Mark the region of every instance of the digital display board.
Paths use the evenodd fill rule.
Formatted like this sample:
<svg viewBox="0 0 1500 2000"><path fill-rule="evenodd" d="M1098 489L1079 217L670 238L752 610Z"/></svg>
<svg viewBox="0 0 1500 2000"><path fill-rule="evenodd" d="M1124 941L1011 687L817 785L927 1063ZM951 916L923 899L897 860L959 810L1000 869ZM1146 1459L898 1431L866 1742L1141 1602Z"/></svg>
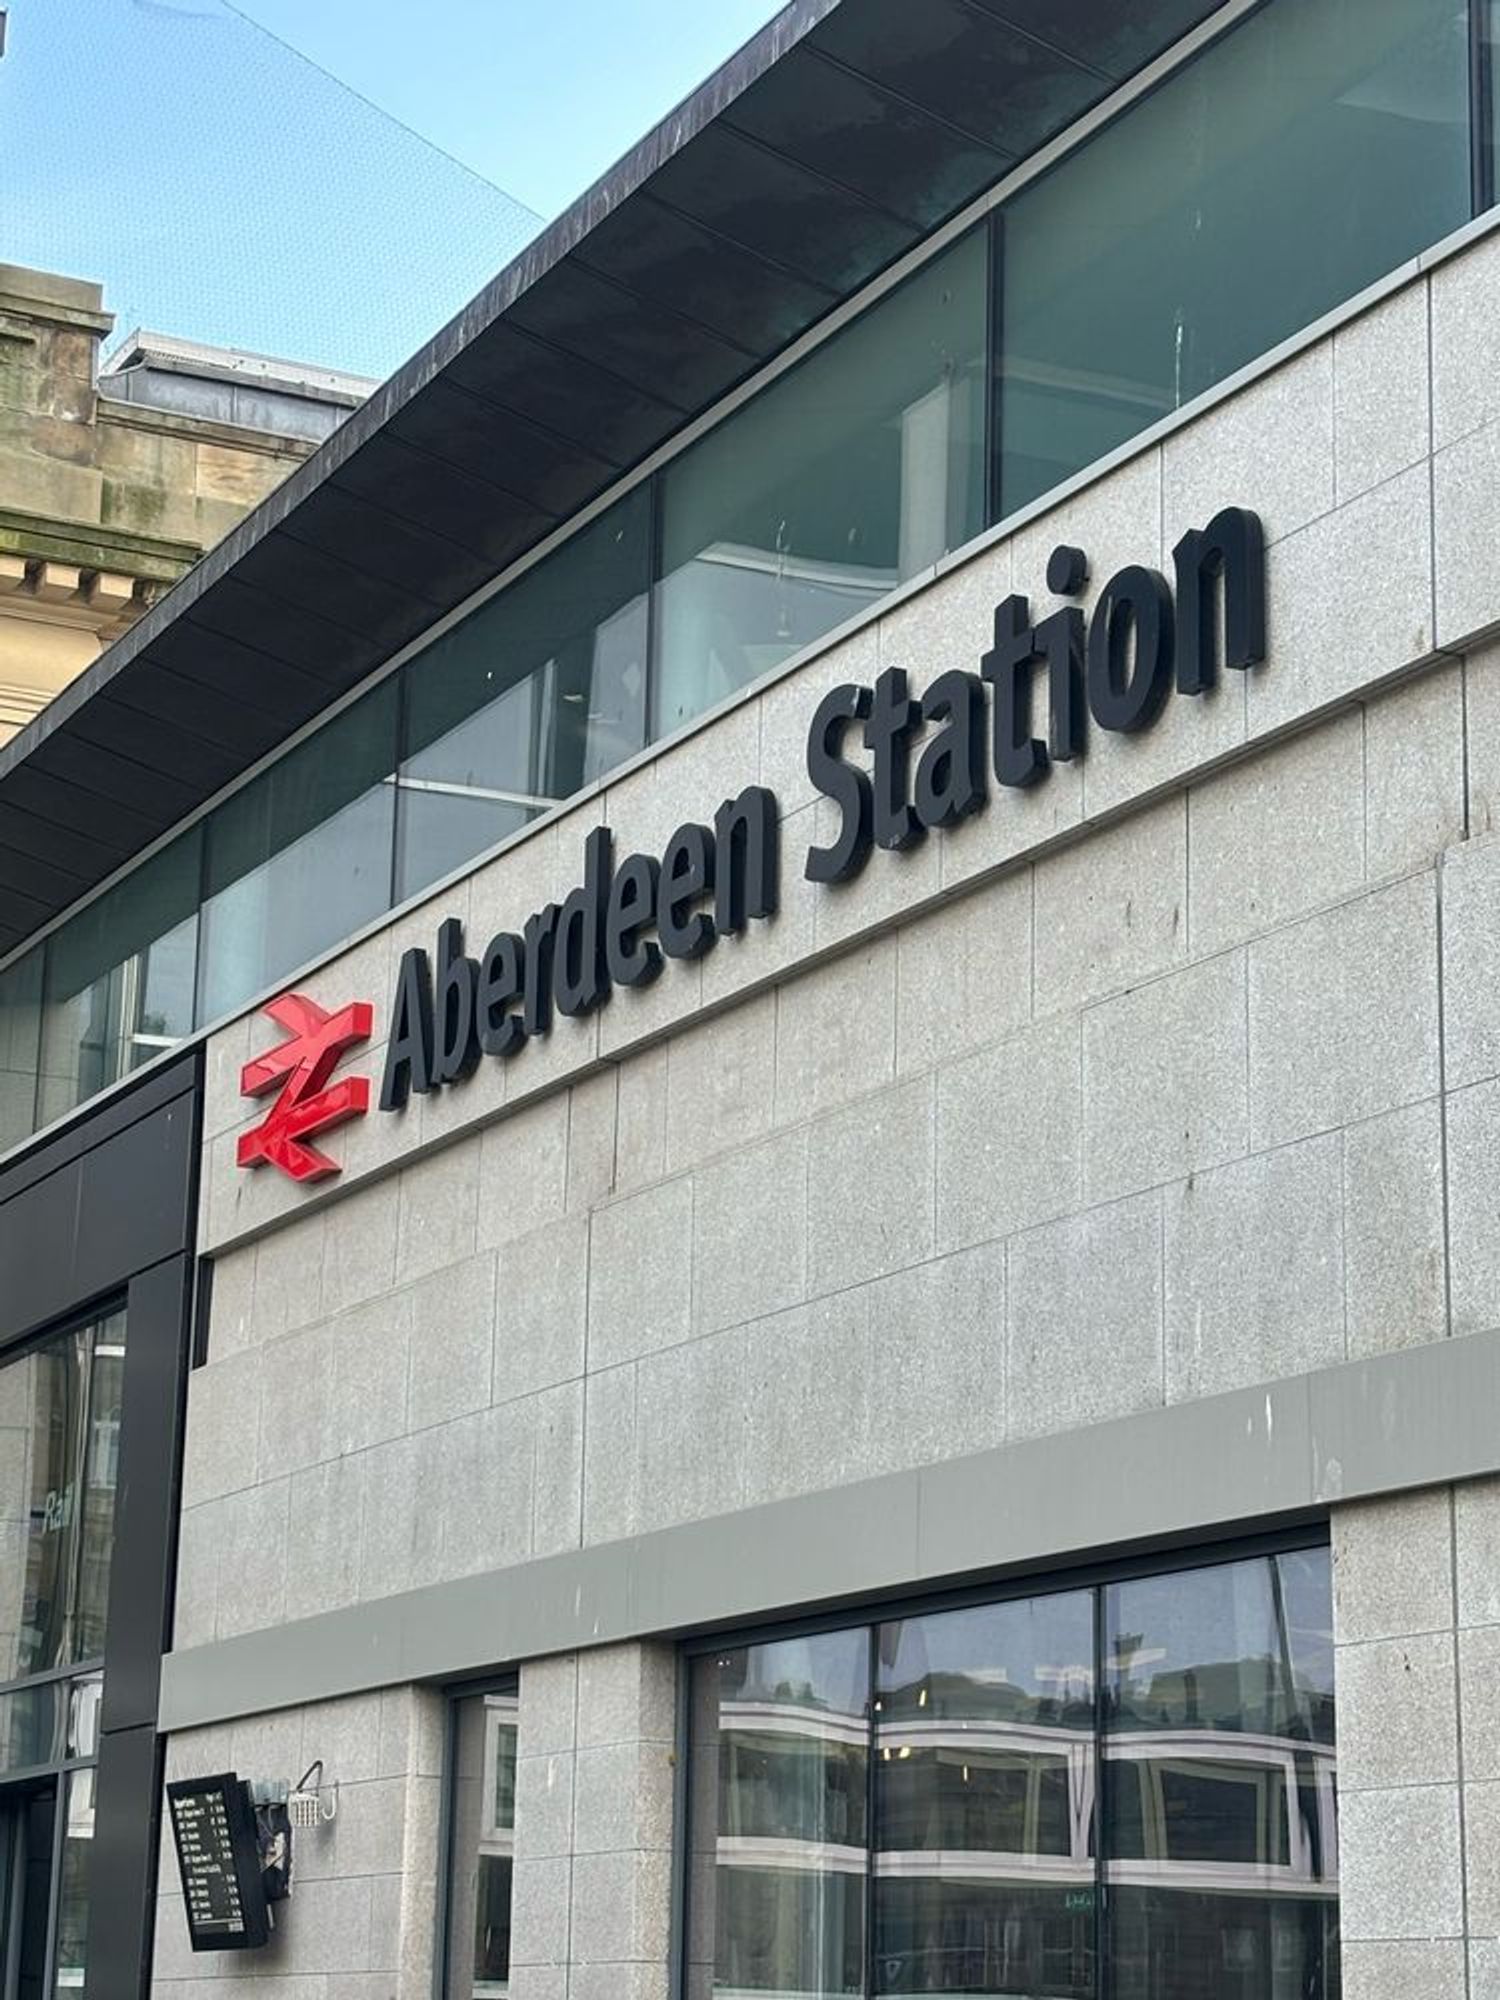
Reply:
<svg viewBox="0 0 1500 2000"><path fill-rule="evenodd" d="M190 1941L193 1951L250 1949L265 1944L269 1934L267 1905L262 1881L254 1810L248 1785L232 1773L169 1782L167 1794L184 1895Z"/></svg>

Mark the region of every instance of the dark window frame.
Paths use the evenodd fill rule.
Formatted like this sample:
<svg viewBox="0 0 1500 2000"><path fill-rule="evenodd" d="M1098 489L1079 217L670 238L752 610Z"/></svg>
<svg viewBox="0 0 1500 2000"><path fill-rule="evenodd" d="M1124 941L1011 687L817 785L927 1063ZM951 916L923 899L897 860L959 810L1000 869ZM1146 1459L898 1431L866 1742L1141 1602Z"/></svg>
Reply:
<svg viewBox="0 0 1500 2000"><path fill-rule="evenodd" d="M692 1633L678 1640L676 1752L669 2000L686 2000L690 1938L691 1770L691 1682L694 1663L727 1648L743 1648L868 1627L872 1705L878 1664L874 1634L882 1624L948 1612L1089 1591L1093 1599L1095 1672L1104 1656L1104 1605L1109 1586L1158 1577L1184 1575L1246 1561L1331 1549L1331 1521L1325 1513L1292 1517L1259 1532L1174 1545L1169 1542L1114 1559L1098 1556L1011 1571L981 1582L854 1600L837 1608L782 1620L749 1620ZM1107 1718L1101 1678L1096 1688L1094 1746L1096 1778L1094 1946L1100 1996L1109 1993L1107 1882L1108 1859L1104 1844ZM872 1976L876 1899L869 1889L874 1881L875 1757L869 1757L867 1812L871 1839L866 1874L864 1992L851 2000L877 2000Z"/></svg>
<svg viewBox="0 0 1500 2000"><path fill-rule="evenodd" d="M442 1736L442 1763L437 1834L439 1868L434 1916L435 1925L432 1992L435 2000L443 2000L448 1993L453 1946L451 1925L458 1828L453 1802L458 1772L460 1712L463 1702L491 1695L499 1695L520 1700L520 1674L518 1668L485 1671L477 1676L444 1685L438 1691L443 1699Z"/></svg>

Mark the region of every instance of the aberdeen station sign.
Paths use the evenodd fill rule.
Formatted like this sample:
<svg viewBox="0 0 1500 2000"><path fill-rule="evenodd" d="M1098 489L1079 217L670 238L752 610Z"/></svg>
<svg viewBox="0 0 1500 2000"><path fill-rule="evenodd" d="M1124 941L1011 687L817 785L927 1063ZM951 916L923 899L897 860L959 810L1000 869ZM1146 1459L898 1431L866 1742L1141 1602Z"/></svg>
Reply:
<svg viewBox="0 0 1500 2000"><path fill-rule="evenodd" d="M992 787L1028 788L1045 781L1054 763L1084 756L1090 727L1127 734L1149 729L1172 697L1205 695L1222 667L1246 670L1265 659L1265 556L1262 523L1249 511L1228 507L1174 550L1175 588L1157 571L1133 565L1110 578L1091 615L1067 602L1035 623L1026 597L1010 595L995 612L993 644L973 672L954 667L913 697L902 668L886 668L871 686L844 684L826 693L811 718L806 755L811 782L839 809L833 838L805 855L803 873L816 884L857 877L875 849L909 849L936 829L954 829L988 805ZM683 824L658 855L616 853L611 830L598 827L586 840L580 884L560 904L550 903L470 956L459 919L440 925L435 950L409 949L399 967L380 1100L382 1112L464 1079L486 1058L505 1060L551 1029L556 1015L584 1016L606 1003L615 987L644 987L661 975L668 960L701 958L719 941L777 913L781 861L779 803L767 788L754 784L718 807L712 824ZM329 1082L341 1054L371 1034L370 1007L360 1002L331 1017L298 995L285 995L265 1009L291 1037L243 1069L242 1090L250 1096L283 1086L267 1119L239 1140L239 1165L273 1164L297 1180L318 1180L339 1169L308 1140L368 1108L367 1082ZM1060 599L1079 597L1090 575L1083 550L1057 548L1047 568L1048 588ZM1036 693L1046 700L1045 734L1037 734ZM849 756L856 737L866 759Z"/></svg>

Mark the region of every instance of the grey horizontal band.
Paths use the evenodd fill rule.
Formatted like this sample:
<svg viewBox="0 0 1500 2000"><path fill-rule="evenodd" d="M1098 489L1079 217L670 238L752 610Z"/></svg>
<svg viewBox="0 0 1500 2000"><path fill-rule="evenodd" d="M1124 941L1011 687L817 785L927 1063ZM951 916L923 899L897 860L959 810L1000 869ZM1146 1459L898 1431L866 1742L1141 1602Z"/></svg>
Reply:
<svg viewBox="0 0 1500 2000"><path fill-rule="evenodd" d="M758 1619L1135 1546L1219 1533L1326 1510L1332 1503L1500 1473L1500 1334L1488 1333L1412 1349L1119 1420L436 1585L170 1655L163 1663L160 1728L169 1732L410 1681L439 1680L559 1652Z"/></svg>

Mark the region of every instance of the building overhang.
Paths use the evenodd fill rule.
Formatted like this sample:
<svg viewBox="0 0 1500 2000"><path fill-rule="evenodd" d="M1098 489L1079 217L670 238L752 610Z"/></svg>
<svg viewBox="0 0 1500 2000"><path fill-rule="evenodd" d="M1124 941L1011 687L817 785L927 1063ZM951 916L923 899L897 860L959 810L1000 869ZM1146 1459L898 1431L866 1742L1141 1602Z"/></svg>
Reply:
<svg viewBox="0 0 1500 2000"><path fill-rule="evenodd" d="M0 752L0 954L15 949L539 542L1219 7L1207 0L922 0L794 0L522 253L237 528ZM68 831L53 853L38 855L37 822Z"/></svg>

